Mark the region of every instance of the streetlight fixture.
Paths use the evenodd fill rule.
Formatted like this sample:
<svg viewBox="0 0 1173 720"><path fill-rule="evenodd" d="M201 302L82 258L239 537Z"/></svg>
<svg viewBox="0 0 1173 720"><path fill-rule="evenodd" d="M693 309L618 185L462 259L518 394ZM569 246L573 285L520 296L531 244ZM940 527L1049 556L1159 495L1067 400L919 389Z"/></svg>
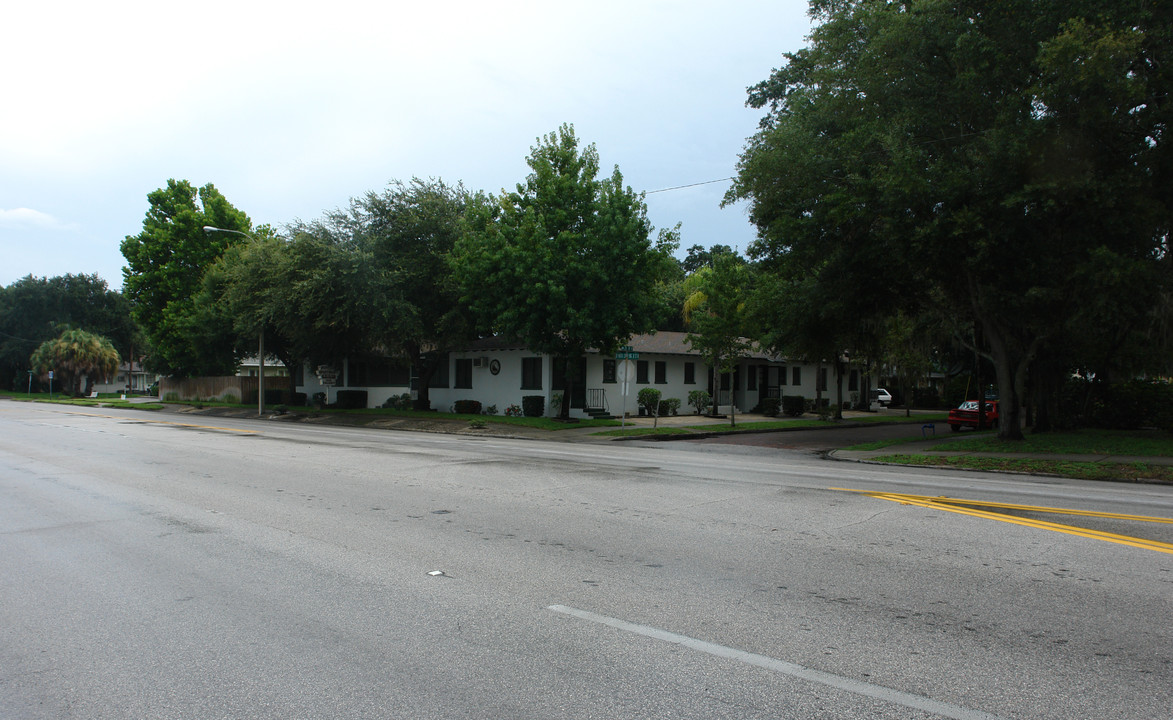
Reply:
<svg viewBox="0 0 1173 720"><path fill-rule="evenodd" d="M264 412L264 327L262 321L259 332L258 355L258 415L263 418ZM239 230L227 229L210 226L203 226L204 232L209 233L217 232L238 234L248 238L254 242L259 243L259 239L248 233Z"/></svg>

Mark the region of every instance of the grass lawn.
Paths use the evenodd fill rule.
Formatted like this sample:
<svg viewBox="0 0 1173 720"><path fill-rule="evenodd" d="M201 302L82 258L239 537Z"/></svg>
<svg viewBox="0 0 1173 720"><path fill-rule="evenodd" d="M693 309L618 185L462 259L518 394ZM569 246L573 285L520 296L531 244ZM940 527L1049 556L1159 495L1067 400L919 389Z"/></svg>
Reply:
<svg viewBox="0 0 1173 720"><path fill-rule="evenodd" d="M796 419L744 422L738 422L734 427L726 423L721 423L675 426L668 428L633 428L595 433L604 436L634 436L654 434L686 434L695 432L712 433L726 433L748 431L763 431L797 429L824 428L860 423L866 424L883 423L912 424L930 422L944 422L946 414L920 414L909 417L871 416L845 418L842 422L816 419Z"/></svg>
<svg viewBox="0 0 1173 720"><path fill-rule="evenodd" d="M1173 467L1143 463L1099 463L1027 458L955 456L937 456L914 454L894 454L872 458L873 461L901 464L936 466L996 472L1014 472L1050 475L1091 480L1126 482L1158 482L1173 483Z"/></svg>
<svg viewBox="0 0 1173 720"><path fill-rule="evenodd" d="M1002 441L992 434L971 439L951 442L948 448L978 452L1022 452L1068 454L1096 454L1152 456L1173 456L1173 434L1154 430L1119 431L1087 429L1060 433L1027 434L1022 442Z"/></svg>

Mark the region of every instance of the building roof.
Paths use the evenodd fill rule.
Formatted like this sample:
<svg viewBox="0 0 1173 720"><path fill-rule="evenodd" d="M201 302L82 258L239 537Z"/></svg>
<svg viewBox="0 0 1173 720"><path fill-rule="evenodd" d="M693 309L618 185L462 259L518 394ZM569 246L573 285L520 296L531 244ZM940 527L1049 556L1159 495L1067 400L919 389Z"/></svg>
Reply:
<svg viewBox="0 0 1173 720"><path fill-rule="evenodd" d="M689 333L673 331L659 331L654 333L633 335L627 344L631 346L634 352L659 355L683 355L700 357L700 353L693 349L686 339ZM525 343L496 336L476 340L467 348L471 351L512 350L525 349ZM755 348L744 356L750 358L777 361L782 360Z"/></svg>

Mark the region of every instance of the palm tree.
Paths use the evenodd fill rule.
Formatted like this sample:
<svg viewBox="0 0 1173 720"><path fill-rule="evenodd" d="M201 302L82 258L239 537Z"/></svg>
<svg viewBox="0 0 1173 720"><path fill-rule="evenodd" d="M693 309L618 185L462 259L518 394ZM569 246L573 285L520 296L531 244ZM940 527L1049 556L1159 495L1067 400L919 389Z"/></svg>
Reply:
<svg viewBox="0 0 1173 720"><path fill-rule="evenodd" d="M33 370L45 379L50 370L60 377L62 388L68 388L73 395L79 395L82 376L86 378L85 394L90 394L96 376L111 376L117 369L121 359L110 341L104 337L78 329L67 329L56 339L47 341L38 347L30 359Z"/></svg>

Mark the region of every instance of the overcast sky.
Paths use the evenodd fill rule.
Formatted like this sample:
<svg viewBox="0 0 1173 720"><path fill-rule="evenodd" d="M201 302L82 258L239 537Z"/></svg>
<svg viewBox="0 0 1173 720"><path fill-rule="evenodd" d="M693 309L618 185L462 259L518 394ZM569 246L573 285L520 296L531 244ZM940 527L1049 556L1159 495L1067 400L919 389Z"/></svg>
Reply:
<svg viewBox="0 0 1173 720"><path fill-rule="evenodd" d="M617 164L630 187L647 194L650 219L658 229L682 223L682 246L728 244L743 250L755 235L742 206L720 208L740 151L763 113L745 107L746 90L781 64L781 53L800 49L811 29L805 0L518 2L256 2L241 0L185 2L11 2L4 12L0 129L0 285L25 277L97 272L114 289L122 285L120 241L141 231L149 193L173 178L214 185L257 225L310 220L394 179L433 177L494 193L513 188L529 171L524 161L537 138L571 122L581 142L597 145L605 175ZM656 190L719 181L663 193Z"/></svg>

